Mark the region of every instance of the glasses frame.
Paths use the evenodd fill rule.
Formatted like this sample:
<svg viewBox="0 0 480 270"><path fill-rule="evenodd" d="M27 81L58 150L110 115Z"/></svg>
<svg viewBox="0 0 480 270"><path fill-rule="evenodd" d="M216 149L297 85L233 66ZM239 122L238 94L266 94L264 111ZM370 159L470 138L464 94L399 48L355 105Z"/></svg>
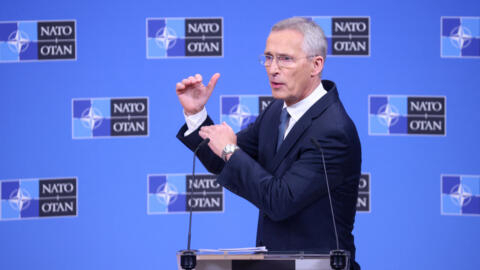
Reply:
<svg viewBox="0 0 480 270"><path fill-rule="evenodd" d="M291 68L295 64L297 60L305 58L310 58L318 56L316 55L311 55L303 57L294 57L286 55L272 55L263 54L259 55L259 62L262 66L266 67L270 67L273 63L275 61L278 67L283 68ZM284 57L291 58L291 63L290 61L288 64L284 64L287 62L285 62L286 60L281 58L286 58ZM268 60L268 57L271 57L271 60Z"/></svg>

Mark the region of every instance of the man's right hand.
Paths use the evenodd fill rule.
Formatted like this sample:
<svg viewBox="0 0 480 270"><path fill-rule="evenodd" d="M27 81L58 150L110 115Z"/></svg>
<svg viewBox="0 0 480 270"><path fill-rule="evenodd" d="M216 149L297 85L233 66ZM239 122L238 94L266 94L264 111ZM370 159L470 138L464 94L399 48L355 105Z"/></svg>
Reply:
<svg viewBox="0 0 480 270"><path fill-rule="evenodd" d="M220 73L215 73L211 78L209 82L206 86L202 83L202 76L198 74L189 77L176 84L176 91L177 95L186 115L191 115L195 114L199 112L203 109L209 98L220 76Z"/></svg>

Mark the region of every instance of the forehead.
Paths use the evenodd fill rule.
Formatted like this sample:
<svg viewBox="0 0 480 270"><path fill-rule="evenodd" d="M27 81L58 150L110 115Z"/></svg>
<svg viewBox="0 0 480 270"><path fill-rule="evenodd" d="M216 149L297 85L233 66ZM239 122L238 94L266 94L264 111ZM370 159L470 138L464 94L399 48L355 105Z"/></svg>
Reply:
<svg viewBox="0 0 480 270"><path fill-rule="evenodd" d="M285 29L286 30L272 31L268 37L266 43L265 53L295 55L303 53L303 34L295 30Z"/></svg>

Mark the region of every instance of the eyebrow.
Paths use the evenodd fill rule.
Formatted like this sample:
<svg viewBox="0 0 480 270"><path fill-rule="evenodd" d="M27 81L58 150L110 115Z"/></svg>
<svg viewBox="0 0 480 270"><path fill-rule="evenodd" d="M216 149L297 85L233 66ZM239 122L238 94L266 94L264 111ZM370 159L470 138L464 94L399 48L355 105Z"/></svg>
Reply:
<svg viewBox="0 0 480 270"><path fill-rule="evenodd" d="M271 56L275 55L277 57L293 57L293 56L288 54L282 53L278 54L274 54L270 52L264 52L264 55L273 55Z"/></svg>

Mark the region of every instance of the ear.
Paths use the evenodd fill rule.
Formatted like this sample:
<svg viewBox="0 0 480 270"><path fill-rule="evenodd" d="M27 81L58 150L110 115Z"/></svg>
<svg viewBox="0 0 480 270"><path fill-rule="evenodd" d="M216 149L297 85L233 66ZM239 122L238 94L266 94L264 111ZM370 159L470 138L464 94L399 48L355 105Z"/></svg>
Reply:
<svg viewBox="0 0 480 270"><path fill-rule="evenodd" d="M324 58L321 56L314 56L312 59L312 68L311 75L312 77L319 76L319 75L322 71L324 66Z"/></svg>

